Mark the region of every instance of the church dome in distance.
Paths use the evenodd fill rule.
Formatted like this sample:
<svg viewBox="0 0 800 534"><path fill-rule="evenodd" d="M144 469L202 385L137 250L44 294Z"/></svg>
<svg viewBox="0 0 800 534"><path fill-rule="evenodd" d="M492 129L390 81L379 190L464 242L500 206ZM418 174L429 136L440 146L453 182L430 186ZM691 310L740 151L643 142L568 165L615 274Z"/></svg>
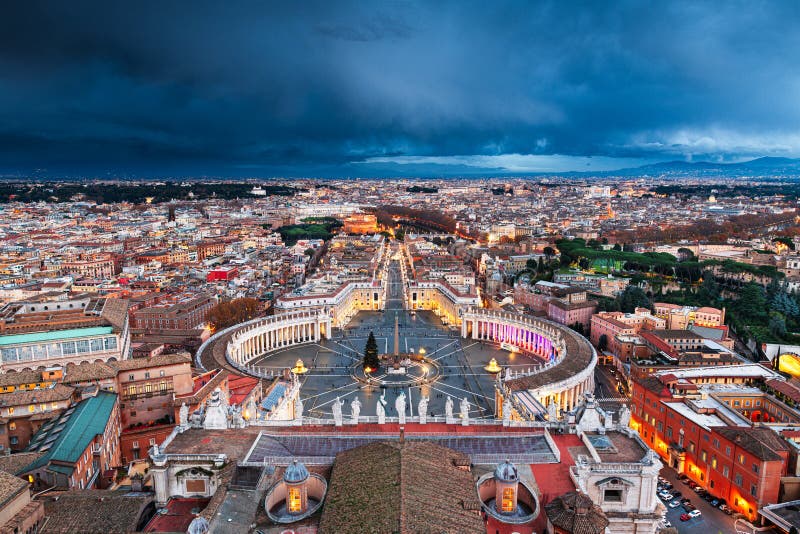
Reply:
<svg viewBox="0 0 800 534"><path fill-rule="evenodd" d="M500 463L496 468L494 474L494 478L501 481L508 482L515 482L519 481L518 471L514 464L513 464L508 460Z"/></svg>
<svg viewBox="0 0 800 534"><path fill-rule="evenodd" d="M292 464L288 465L284 473L283 478L284 482L291 483L298 483L306 480L309 476L309 472L303 463L294 460Z"/></svg>

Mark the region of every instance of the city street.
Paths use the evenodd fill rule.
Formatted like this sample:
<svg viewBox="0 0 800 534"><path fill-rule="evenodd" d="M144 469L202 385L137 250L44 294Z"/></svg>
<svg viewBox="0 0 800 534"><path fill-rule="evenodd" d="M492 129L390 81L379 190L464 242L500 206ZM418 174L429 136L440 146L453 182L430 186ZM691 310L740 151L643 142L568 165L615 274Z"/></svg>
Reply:
<svg viewBox="0 0 800 534"><path fill-rule="evenodd" d="M685 522L680 521L680 516L686 511L680 506L673 508L667 507L667 518L681 534L701 533L706 534L727 534L735 532L734 525L734 518L713 507L693 491L689 486L682 483L674 469L665 466L661 471L660 475L674 485L674 489L682 493L682 497L690 498L692 504L701 512L701 516ZM669 504L661 501L665 506Z"/></svg>
<svg viewBox="0 0 800 534"><path fill-rule="evenodd" d="M611 413L616 417L623 402L628 402L628 397L619 392L618 388L621 384L625 390L625 380L618 380L619 375L618 371L616 376L611 374L611 367L599 365L595 367L595 397L598 401L603 409Z"/></svg>

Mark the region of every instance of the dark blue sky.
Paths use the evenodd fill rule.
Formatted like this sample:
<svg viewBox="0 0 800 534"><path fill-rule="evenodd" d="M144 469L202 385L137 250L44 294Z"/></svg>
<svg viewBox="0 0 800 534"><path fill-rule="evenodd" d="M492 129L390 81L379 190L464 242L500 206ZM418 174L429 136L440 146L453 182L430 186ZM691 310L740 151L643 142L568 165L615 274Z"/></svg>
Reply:
<svg viewBox="0 0 800 534"><path fill-rule="evenodd" d="M37 2L27 0L6 5L0 18L0 172L111 173L242 175L409 175L611 169L673 159L732 161L764 155L800 157L800 2L465 2L249 2L245 1Z"/></svg>

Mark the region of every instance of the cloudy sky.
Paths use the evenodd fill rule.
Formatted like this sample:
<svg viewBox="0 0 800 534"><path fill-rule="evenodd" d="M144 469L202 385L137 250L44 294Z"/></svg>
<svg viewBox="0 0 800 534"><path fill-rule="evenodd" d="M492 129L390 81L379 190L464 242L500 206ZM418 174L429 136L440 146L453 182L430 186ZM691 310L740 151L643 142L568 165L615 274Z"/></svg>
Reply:
<svg viewBox="0 0 800 534"><path fill-rule="evenodd" d="M669 2L512 2L492 1L258 2L238 1L39 2L29 0L7 4L0 19L0 172L152 173L245 176L294 175L365 176L475 174L606 170L674 159L736 161L766 155L800 157L800 1Z"/></svg>

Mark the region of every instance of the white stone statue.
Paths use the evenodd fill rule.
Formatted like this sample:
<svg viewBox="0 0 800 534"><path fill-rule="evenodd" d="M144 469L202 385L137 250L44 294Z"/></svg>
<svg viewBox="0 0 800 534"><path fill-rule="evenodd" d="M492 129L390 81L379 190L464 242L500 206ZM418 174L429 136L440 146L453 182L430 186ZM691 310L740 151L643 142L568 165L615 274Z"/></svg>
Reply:
<svg viewBox="0 0 800 534"><path fill-rule="evenodd" d="M385 391L377 401L376 411L378 419L378 424L385 424L386 420L386 413L385 408L386 404L385 395Z"/></svg>
<svg viewBox="0 0 800 534"><path fill-rule="evenodd" d="M506 396L503 402L502 407L502 420L504 426L508 426L511 420L512 404L510 398L510 396Z"/></svg>
<svg viewBox="0 0 800 534"><path fill-rule="evenodd" d="M302 400L298 394L294 404L294 419L302 424L303 416L303 409L304 409Z"/></svg>
<svg viewBox="0 0 800 534"><path fill-rule="evenodd" d="M351 405L351 424L356 425L358 424L361 407L361 402L357 397L352 400Z"/></svg>
<svg viewBox="0 0 800 534"><path fill-rule="evenodd" d="M427 424L427 413L429 398L426 396L422 396L418 404L418 412L419 420L420 424Z"/></svg>
<svg viewBox="0 0 800 534"><path fill-rule="evenodd" d="M247 426L245 421L243 417L241 408L237 407L233 409L231 422L230 427L239 429L240 428L244 428Z"/></svg>
<svg viewBox="0 0 800 534"><path fill-rule="evenodd" d="M548 417L548 422L554 423L558 421L558 407L555 403L553 399L551 399L547 407Z"/></svg>
<svg viewBox="0 0 800 534"><path fill-rule="evenodd" d="M183 402L180 408L179 413L179 425L182 430L188 428L188 421L189 409L185 402Z"/></svg>
<svg viewBox="0 0 800 534"><path fill-rule="evenodd" d="M402 390L395 401L395 408L398 414L399 420L399 424L403 425L406 421L406 398L405 394Z"/></svg>
<svg viewBox="0 0 800 534"><path fill-rule="evenodd" d="M618 424L620 428L627 428L629 425L631 414L629 409L627 405L623 404L619 412L619 420Z"/></svg>
<svg viewBox="0 0 800 534"><path fill-rule="evenodd" d="M452 397L448 396L445 405L445 409L446 423L451 424L455 423L453 416L453 402Z"/></svg>
<svg viewBox="0 0 800 534"><path fill-rule="evenodd" d="M212 393L206 404L205 416L203 422L204 429L228 429L228 424L227 408L223 403L221 397L221 392L220 388L216 388Z"/></svg>
<svg viewBox="0 0 800 534"><path fill-rule="evenodd" d="M505 379L506 381L511 379L512 378L511 373L511 368L509 367L507 367L505 371Z"/></svg>
<svg viewBox="0 0 800 534"><path fill-rule="evenodd" d="M332 409L335 425L336 426L342 426L343 422L342 409L344 402L338 396L332 405Z"/></svg>
<svg viewBox="0 0 800 534"><path fill-rule="evenodd" d="M470 404L465 396L460 403L460 415L462 422L462 426L469 426L469 408Z"/></svg>

